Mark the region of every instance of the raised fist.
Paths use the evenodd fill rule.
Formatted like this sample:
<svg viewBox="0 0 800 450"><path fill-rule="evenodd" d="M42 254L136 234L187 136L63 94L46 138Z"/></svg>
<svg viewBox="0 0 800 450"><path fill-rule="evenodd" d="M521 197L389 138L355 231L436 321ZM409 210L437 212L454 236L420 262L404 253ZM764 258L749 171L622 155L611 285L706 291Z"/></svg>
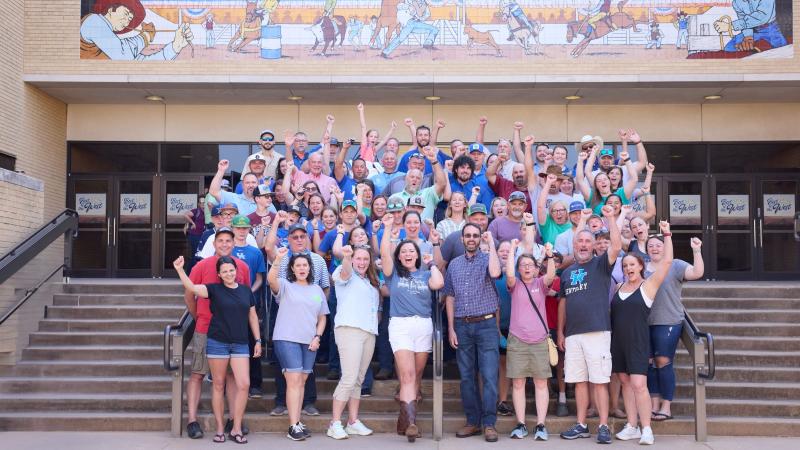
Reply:
<svg viewBox="0 0 800 450"><path fill-rule="evenodd" d="M517 249L520 243L520 240L518 239L512 239L511 244L512 249L512 253L513 255L513 251Z"/></svg>
<svg viewBox="0 0 800 450"><path fill-rule="evenodd" d="M436 124L437 128L443 128L446 126L446 122L445 121L441 119L437 119Z"/></svg>
<svg viewBox="0 0 800 450"><path fill-rule="evenodd" d="M426 253L422 254L422 261L426 266L430 265L433 261L433 255L429 253Z"/></svg>
<svg viewBox="0 0 800 450"><path fill-rule="evenodd" d="M641 138L639 134L634 130L629 128L628 133L628 134L630 141L637 144L641 142Z"/></svg>
<svg viewBox="0 0 800 450"><path fill-rule="evenodd" d="M690 245L693 250L697 250L701 249L702 245L702 241L698 238L693 236L690 240Z"/></svg>
<svg viewBox="0 0 800 450"><path fill-rule="evenodd" d="M357 106L357 110L360 112L362 112L364 110L364 106L363 103L359 103Z"/></svg>
<svg viewBox="0 0 800 450"><path fill-rule="evenodd" d="M394 130L397 128L397 123L394 121L392 121L390 125L390 127L393 131Z"/></svg>
<svg viewBox="0 0 800 450"><path fill-rule="evenodd" d="M394 227L394 218L392 214L387 214L384 215L384 216L381 220L385 228L385 229L390 230Z"/></svg>
<svg viewBox="0 0 800 450"><path fill-rule="evenodd" d="M488 122L488 120L486 116L481 116L479 119L479 123L481 126L485 126Z"/></svg>
<svg viewBox="0 0 800 450"><path fill-rule="evenodd" d="M548 174L546 179L546 183L549 184L551 184L557 181L558 178L557 175L553 174Z"/></svg>
<svg viewBox="0 0 800 450"><path fill-rule="evenodd" d="M627 142L629 138L628 130L622 129L621 129L617 131L621 142Z"/></svg>
<svg viewBox="0 0 800 450"><path fill-rule="evenodd" d="M349 245L345 245L341 250L341 252L344 258L347 258L352 257L353 253L353 248Z"/></svg>
<svg viewBox="0 0 800 450"><path fill-rule="evenodd" d="M626 151L621 151L618 156L623 161L629 159L629 153Z"/></svg>
<svg viewBox="0 0 800 450"><path fill-rule="evenodd" d="M524 126L523 122L517 121L513 123L513 127L515 131L516 130L518 131L525 127Z"/></svg>
<svg viewBox="0 0 800 450"><path fill-rule="evenodd" d="M584 151L581 151L578 156L579 161L586 161L588 157L588 153Z"/></svg>
<svg viewBox="0 0 800 450"><path fill-rule="evenodd" d="M219 172L223 173L227 171L229 166L229 161L224 159L218 162L218 172Z"/></svg>
<svg viewBox="0 0 800 450"><path fill-rule="evenodd" d="M535 141L535 137L532 135L527 135L524 139L524 143L526 147L532 147Z"/></svg>
<svg viewBox="0 0 800 450"><path fill-rule="evenodd" d="M336 228L337 230L337 234L341 234L345 233L345 228L343 224L338 224Z"/></svg>
<svg viewBox="0 0 800 450"><path fill-rule="evenodd" d="M176 270L182 270L184 266L184 260L183 256L179 256L178 258L174 260L173 265Z"/></svg>
<svg viewBox="0 0 800 450"><path fill-rule="evenodd" d="M413 119L409 118L405 118L404 120L404 124L409 127L412 127L413 125Z"/></svg>
<svg viewBox="0 0 800 450"><path fill-rule="evenodd" d="M290 250L286 247L282 247L277 250L276 258L276 262L281 260L288 254L288 250Z"/></svg>
<svg viewBox="0 0 800 450"><path fill-rule="evenodd" d="M271 224L272 218L270 215L267 215L261 218L261 225L265 227L267 227Z"/></svg>
<svg viewBox="0 0 800 450"><path fill-rule="evenodd" d="M472 196L477 196L479 195L481 190L480 186L474 186L472 189Z"/></svg>
<svg viewBox="0 0 800 450"><path fill-rule="evenodd" d="M435 229L432 228L430 231L429 239L432 244L437 244L439 243L441 238L441 234Z"/></svg>
<svg viewBox="0 0 800 450"><path fill-rule="evenodd" d="M335 122L335 117L333 115L329 114L325 116L328 123L332 123L331 124Z"/></svg>
<svg viewBox="0 0 800 450"><path fill-rule="evenodd" d="M546 242L544 246L546 256L551 257L553 256L553 246L550 242Z"/></svg>
<svg viewBox="0 0 800 450"><path fill-rule="evenodd" d="M610 205L606 205L602 207L602 213L604 217L611 219L613 219L614 208Z"/></svg>
<svg viewBox="0 0 800 450"><path fill-rule="evenodd" d="M646 167L646 169L648 173L652 173L655 171L655 167L652 163L648 163Z"/></svg>
<svg viewBox="0 0 800 450"><path fill-rule="evenodd" d="M289 214L285 211L281 210L282 211L278 211L276 215L275 220L276 225L279 225L287 220Z"/></svg>
<svg viewBox="0 0 800 450"><path fill-rule="evenodd" d="M659 228L662 234L666 234L670 233L670 226L669 222L665 221L660 221L659 224Z"/></svg>
<svg viewBox="0 0 800 450"><path fill-rule="evenodd" d="M382 223L380 220L374 220L372 223L373 234L377 234L380 229L380 227Z"/></svg>
<svg viewBox="0 0 800 450"><path fill-rule="evenodd" d="M487 231L482 234L481 239L484 243L485 242L491 246L494 245L494 241L493 237L491 233Z"/></svg>
<svg viewBox="0 0 800 450"><path fill-rule="evenodd" d="M526 224L533 223L534 219L534 217L532 213L525 212L524 214L523 212L523 220L524 220Z"/></svg>

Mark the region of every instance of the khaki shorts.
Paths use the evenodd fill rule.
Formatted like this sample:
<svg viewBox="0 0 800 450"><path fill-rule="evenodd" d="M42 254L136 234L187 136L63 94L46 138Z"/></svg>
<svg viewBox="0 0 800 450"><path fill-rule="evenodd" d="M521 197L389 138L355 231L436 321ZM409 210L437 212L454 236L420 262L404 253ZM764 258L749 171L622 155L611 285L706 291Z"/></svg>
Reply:
<svg viewBox="0 0 800 450"><path fill-rule="evenodd" d="M610 331L600 331L573 335L566 338L565 347L565 380L568 384L588 381L595 384L609 384L612 366L612 359L610 350L611 336Z"/></svg>
<svg viewBox="0 0 800 450"><path fill-rule="evenodd" d="M191 342L191 346L193 354L193 359L191 368L191 372L205 375L209 373L209 366L206 353L207 341L207 335L195 332Z"/></svg>
<svg viewBox="0 0 800 450"><path fill-rule="evenodd" d="M507 342L506 367L506 378L523 378L532 377L535 379L547 379L552 376L551 367L549 363L549 352L546 339L539 343L529 344L522 341L512 334L509 334Z"/></svg>

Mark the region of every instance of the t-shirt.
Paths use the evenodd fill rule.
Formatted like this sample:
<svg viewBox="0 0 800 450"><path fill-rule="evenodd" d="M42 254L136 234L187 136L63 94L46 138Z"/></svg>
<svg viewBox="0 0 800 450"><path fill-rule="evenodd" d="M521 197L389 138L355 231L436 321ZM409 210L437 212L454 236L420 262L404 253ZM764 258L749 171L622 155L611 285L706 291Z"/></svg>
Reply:
<svg viewBox="0 0 800 450"><path fill-rule="evenodd" d="M495 287L499 297L500 323L499 325L501 330L508 330L510 325L511 307L511 296L506 283L506 273L504 271L501 277L495 281Z"/></svg>
<svg viewBox="0 0 800 450"><path fill-rule="evenodd" d="M488 230L492 235L495 241L496 242L500 242L505 240L522 239L521 222L515 222L504 216L501 216L492 221L488 226Z"/></svg>
<svg viewBox="0 0 800 450"><path fill-rule="evenodd" d="M494 199L494 191L490 188L487 180L485 176L476 173L471 179L464 183L461 182L458 178L451 174L449 176L449 182L452 192L462 192L467 199L471 198L473 187L479 187L480 191L476 201L485 205L488 211L490 209L492 200Z"/></svg>
<svg viewBox="0 0 800 450"><path fill-rule="evenodd" d="M552 296L548 295L545 297L546 313L546 319L549 329L557 329L558 323L558 304L559 302L558 295L560 288L560 278L555 277L549 289L554 291L555 295Z"/></svg>
<svg viewBox="0 0 800 450"><path fill-rule="evenodd" d="M461 233L451 233L443 242L440 250L444 261L448 264L455 258L464 254L465 250L462 238Z"/></svg>
<svg viewBox="0 0 800 450"><path fill-rule="evenodd" d="M558 234L556 238L554 246L554 250L565 256L573 254L573 246L574 234L575 230L571 227L567 230Z"/></svg>
<svg viewBox="0 0 800 450"><path fill-rule="evenodd" d="M236 205L238 210L238 213L242 215L248 215L256 211L257 207L254 198L248 198L243 194L237 194L232 192L220 191L220 196L223 204L232 203Z"/></svg>
<svg viewBox="0 0 800 450"><path fill-rule="evenodd" d="M390 317L406 317L417 316L427 318L431 318L432 306L431 292L428 283L431 275L430 271L421 268L411 273L409 277L403 277L397 276L396 268L391 276L386 277L386 284L389 288L390 294Z"/></svg>
<svg viewBox="0 0 800 450"><path fill-rule="evenodd" d="M422 197L425 207L420 218L433 220L435 211L438 203L442 200L442 197L437 194L435 185L420 190L415 194ZM405 204L412 195L409 192L404 190L398 194L403 200Z"/></svg>
<svg viewBox="0 0 800 450"><path fill-rule="evenodd" d="M235 246L232 252L233 256L237 257L245 262L250 270L250 285L252 286L255 281L256 275L260 273L266 273L266 265L262 251L252 246L247 245L245 246Z"/></svg>
<svg viewBox="0 0 800 450"><path fill-rule="evenodd" d="M377 195L381 194L385 188L391 181L397 177L404 177L406 173L402 172L396 171L395 172L389 173L383 172L375 174L369 177L369 178L373 183L375 190L374 194Z"/></svg>
<svg viewBox="0 0 800 450"><path fill-rule="evenodd" d="M576 263L564 270L561 276L560 297L566 298L566 336L599 331L611 331L608 294L611 286L611 273L614 265L609 263L607 255L603 253L582 264Z"/></svg>
<svg viewBox="0 0 800 450"><path fill-rule="evenodd" d="M549 208L554 201L561 201L568 210L570 204L573 200L572 197L561 192L554 194L548 193L545 203L545 210L549 212ZM541 186L537 184L534 189L529 189L528 193L534 205L534 212L538 210L538 199L542 190ZM534 218L538 221L538 214L534 214Z"/></svg>
<svg viewBox="0 0 800 450"><path fill-rule="evenodd" d="M255 307L255 299L249 287L240 284L235 288L230 288L222 284L210 284L206 285L208 291L212 316L207 334L209 338L225 343L248 344L249 316L250 307Z"/></svg>
<svg viewBox="0 0 800 450"><path fill-rule="evenodd" d="M410 149L405 153L403 155L398 163L397 171L408 172L408 163L412 155L420 153L418 149L415 147ZM447 155L442 152L437 152L437 159L443 167L446 161L452 159L451 157ZM424 174L430 174L433 172L433 168L427 158L425 158L425 167Z"/></svg>
<svg viewBox="0 0 800 450"><path fill-rule="evenodd" d="M316 332L317 321L320 315L326 315L330 313L326 297L322 289L317 284L304 285L290 282L284 278L279 278L280 286L279 290L276 294L275 299L279 306L273 334L273 340L280 340L306 344L310 344Z"/></svg>
<svg viewBox="0 0 800 450"><path fill-rule="evenodd" d="M214 255L195 264L189 276L190 280L195 284L209 285L222 282L218 275L216 268L216 263L219 257ZM209 304L208 298L197 297L196 316L194 318L196 322L196 332L203 334L207 334L212 315ZM237 270L235 282L249 286L250 278L249 270L245 262L234 257Z"/></svg>
<svg viewBox="0 0 800 450"><path fill-rule="evenodd" d="M380 297L378 289L371 284L368 279L360 276L353 270L348 280L342 282L341 277L342 267L340 266L334 272L332 276L335 286L337 305L337 309L334 322L336 327L344 326L355 327L375 335L378 335L378 319L377 314L380 303Z"/></svg>
<svg viewBox="0 0 800 450"><path fill-rule="evenodd" d="M214 231L205 241L199 252L197 254L198 257L203 259L211 257L215 254L214 241L215 235ZM248 234L246 238L246 243L254 248L258 249L258 246L254 236L252 234Z"/></svg>
<svg viewBox="0 0 800 450"><path fill-rule="evenodd" d="M601 198L599 203L593 207L593 213L602 216L602 209L607 199L611 195L616 195L620 197L622 205L626 205L630 203L630 201L626 195L623 187L621 187L616 190L607 196ZM586 208L591 207L593 199L594 192L591 192L589 198L586 202Z"/></svg>
<svg viewBox="0 0 800 450"><path fill-rule="evenodd" d="M571 222L567 220L564 224L557 224L548 213L545 223L540 225L540 230L544 244L550 242L554 246L558 235L566 231L571 230L572 226Z"/></svg>
<svg viewBox="0 0 800 450"><path fill-rule="evenodd" d="M531 304L527 291L530 292L531 296L544 320L546 312L545 310L546 306L545 297L548 289L544 284L543 277L538 277L527 285L518 277L511 291L511 297L512 301L511 310L511 318L509 332L522 341L529 344L533 344L541 342L546 338L549 330L545 327Z"/></svg>
<svg viewBox="0 0 800 450"><path fill-rule="evenodd" d="M518 188L511 180L499 174L495 178L495 183L489 183L489 185L498 197L501 197L507 199L513 191L519 191L523 192L527 201L526 212L532 212L532 204L533 204L529 190L526 187Z"/></svg>
<svg viewBox="0 0 800 450"><path fill-rule="evenodd" d="M255 212L253 212L247 216L250 221L251 225L251 233L254 237L260 231L263 227L264 231L263 237L266 238L266 236L269 231L271 225L266 227L262 225L262 217ZM275 218L276 214L272 212L268 212L267 215L271 218L270 224L272 224Z"/></svg>
<svg viewBox="0 0 800 450"><path fill-rule="evenodd" d="M674 259L664 280L658 290L651 309L649 320L649 325L674 325L682 323L684 316L684 308L681 299L682 284L685 280L685 271L691 265L687 262L679 259ZM646 277L649 277L654 272L646 272Z"/></svg>

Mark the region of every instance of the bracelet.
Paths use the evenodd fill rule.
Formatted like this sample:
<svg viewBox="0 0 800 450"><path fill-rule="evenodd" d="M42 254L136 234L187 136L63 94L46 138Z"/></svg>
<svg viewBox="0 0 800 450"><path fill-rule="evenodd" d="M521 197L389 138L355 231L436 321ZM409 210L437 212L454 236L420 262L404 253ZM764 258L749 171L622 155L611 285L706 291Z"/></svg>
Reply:
<svg viewBox="0 0 800 450"><path fill-rule="evenodd" d="M623 159L622 162L622 163L626 163L630 161L630 158L625 158L627 159Z"/></svg>
<svg viewBox="0 0 800 450"><path fill-rule="evenodd" d="M254 343L260 344L262 343L262 339L260 338L253 340L256 342Z"/></svg>
<svg viewBox="0 0 800 450"><path fill-rule="evenodd" d="M437 242L438 243L434 243L430 244L434 247L437 247L441 245L441 244Z"/></svg>
<svg viewBox="0 0 800 450"><path fill-rule="evenodd" d="M671 237L672 235L672 233L670 232L668 233L663 233L663 237Z"/></svg>
<svg viewBox="0 0 800 450"><path fill-rule="evenodd" d="M315 334L312 339L321 339L321 335Z"/></svg>
<svg viewBox="0 0 800 450"><path fill-rule="evenodd" d="M692 253L696 254L700 254L702 253L702 249L697 249L692 251L694 252Z"/></svg>
<svg viewBox="0 0 800 450"><path fill-rule="evenodd" d="M430 164L433 166L439 164L438 160L433 160L435 161L431 161Z"/></svg>
<svg viewBox="0 0 800 450"><path fill-rule="evenodd" d="M641 140L637 142L632 142L632 141L630 142L634 145L638 145L642 142Z"/></svg>
<svg viewBox="0 0 800 450"><path fill-rule="evenodd" d="M526 223L526 226L533 226L536 224L532 222L530 223Z"/></svg>

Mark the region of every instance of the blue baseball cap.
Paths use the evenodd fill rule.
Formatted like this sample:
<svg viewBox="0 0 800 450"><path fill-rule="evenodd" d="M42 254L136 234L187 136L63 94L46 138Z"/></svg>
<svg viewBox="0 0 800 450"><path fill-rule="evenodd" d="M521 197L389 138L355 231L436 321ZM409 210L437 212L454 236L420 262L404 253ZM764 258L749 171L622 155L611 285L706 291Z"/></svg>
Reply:
<svg viewBox="0 0 800 450"><path fill-rule="evenodd" d="M211 210L210 211L211 216L217 216L221 215L221 210L220 206L213 206Z"/></svg>
<svg viewBox="0 0 800 450"><path fill-rule="evenodd" d="M482 153L485 152L485 147L480 143L476 142L469 145L468 150L469 153L477 151Z"/></svg>
<svg viewBox="0 0 800 450"><path fill-rule="evenodd" d="M578 212L576 211L581 211L584 209L585 205L583 202L579 201L574 201L570 203L569 208L569 213Z"/></svg>
<svg viewBox="0 0 800 450"><path fill-rule="evenodd" d="M341 208L342 212L345 208L349 207L351 207L356 210L357 210L357 205L356 201L352 200L346 200L342 202Z"/></svg>

